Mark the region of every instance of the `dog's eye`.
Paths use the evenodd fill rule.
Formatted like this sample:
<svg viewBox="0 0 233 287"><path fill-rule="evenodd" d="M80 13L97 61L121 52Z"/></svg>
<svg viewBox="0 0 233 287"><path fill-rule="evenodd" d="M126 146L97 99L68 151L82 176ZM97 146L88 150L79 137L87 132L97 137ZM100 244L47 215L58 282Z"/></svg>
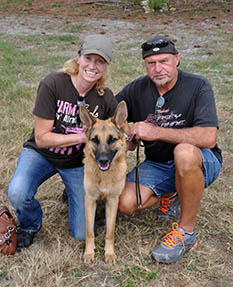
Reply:
<svg viewBox="0 0 233 287"><path fill-rule="evenodd" d="M98 145L100 142L97 136L96 136L90 140L92 141L92 142Z"/></svg>
<svg viewBox="0 0 233 287"><path fill-rule="evenodd" d="M118 140L115 138L111 135L110 135L107 142L109 143L107 144L111 144L115 142L116 141Z"/></svg>

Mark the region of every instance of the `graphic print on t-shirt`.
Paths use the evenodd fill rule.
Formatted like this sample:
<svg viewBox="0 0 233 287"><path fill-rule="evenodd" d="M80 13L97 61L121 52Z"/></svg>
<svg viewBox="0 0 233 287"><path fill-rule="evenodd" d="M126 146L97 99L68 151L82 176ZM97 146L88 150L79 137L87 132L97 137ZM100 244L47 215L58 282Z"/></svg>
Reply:
<svg viewBox="0 0 233 287"><path fill-rule="evenodd" d="M155 114L149 114L146 120L144 121L147 122L154 124L153 125L161 127L169 127L167 128L176 127L181 127L185 126L185 121L182 117L182 114L180 113L176 113L172 111L171 112L169 108L168 109L164 109L158 110L155 111Z"/></svg>
<svg viewBox="0 0 233 287"><path fill-rule="evenodd" d="M79 120L78 122L77 111L77 104L73 104L69 102L60 100L57 101L57 106L58 108L56 114L56 120L53 127L52 131L56 133L65 134L79 134L84 132L81 121ZM68 155L72 154L73 150L74 149L79 150L81 146L81 144L76 144L78 145L73 146L58 148L49 148L49 151L59 154L64 155Z"/></svg>
<svg viewBox="0 0 233 287"><path fill-rule="evenodd" d="M73 104L67 101L59 100L57 102L57 106L58 108L56 114L56 119L55 124L52 130L53 132L63 134L77 134L84 133L83 127L81 122L77 113L77 110L79 106L78 104ZM74 148L77 152L80 148L82 144L78 144L74 146L73 146L58 148L49 148L49 151L53 152L57 154L66 155L71 155L74 150ZM91 114L95 117L99 116L98 115L98 110L99 106L97 105L94 110ZM89 104L85 103L85 107L88 109L89 108Z"/></svg>

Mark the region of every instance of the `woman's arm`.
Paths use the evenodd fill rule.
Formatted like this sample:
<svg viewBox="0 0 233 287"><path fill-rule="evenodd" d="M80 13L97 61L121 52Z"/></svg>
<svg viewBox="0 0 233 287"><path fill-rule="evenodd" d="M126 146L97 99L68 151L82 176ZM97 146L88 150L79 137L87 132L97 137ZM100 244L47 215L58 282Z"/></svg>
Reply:
<svg viewBox="0 0 233 287"><path fill-rule="evenodd" d="M35 139L37 146L41 148L48 148L52 147L54 148L59 147L59 148L63 147L70 146L86 142L86 136L84 132L79 134L60 134L52 132L53 124L54 124L54 120L49 120L35 116L34 117Z"/></svg>

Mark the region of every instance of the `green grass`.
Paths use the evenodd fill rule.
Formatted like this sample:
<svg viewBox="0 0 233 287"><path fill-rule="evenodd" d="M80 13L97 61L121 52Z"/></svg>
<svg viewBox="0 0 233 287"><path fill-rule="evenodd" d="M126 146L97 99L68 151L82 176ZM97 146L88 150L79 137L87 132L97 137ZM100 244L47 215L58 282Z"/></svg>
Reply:
<svg viewBox="0 0 233 287"><path fill-rule="evenodd" d="M26 113L24 112L32 110L39 81L47 74L62 67L63 63L69 58L59 54L69 45L70 49L74 49L74 56L76 56L77 47L80 42L79 38L71 34L65 34L63 35L37 35L19 36L11 38L7 37L0 37L0 60L1 58L0 69L1 76L0 80L1 90L0 94L1 96L2 109L5 113L1 118L10 117L2 122L1 120L0 127L3 132L7 130L8 134L11 134L12 139L15 137L20 137L21 141L30 135L32 123L31 113ZM20 126L16 129L14 123L16 114L18 114ZM4 141L3 137L0 141Z"/></svg>
<svg viewBox="0 0 233 287"><path fill-rule="evenodd" d="M147 284L149 282L154 280L159 279L158 271L148 271L147 268L146 268L142 266L133 266L129 268L127 265L124 270L121 272L121 276L116 280L116 284L120 286L125 286L130 287L139 286L143 284Z"/></svg>

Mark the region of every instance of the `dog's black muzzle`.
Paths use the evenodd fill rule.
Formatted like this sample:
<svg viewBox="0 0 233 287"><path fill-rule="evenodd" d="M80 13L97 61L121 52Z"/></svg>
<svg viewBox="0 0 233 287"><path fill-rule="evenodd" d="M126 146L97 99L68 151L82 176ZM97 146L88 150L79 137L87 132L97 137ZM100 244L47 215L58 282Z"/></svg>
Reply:
<svg viewBox="0 0 233 287"><path fill-rule="evenodd" d="M96 161L101 171L107 171L110 167L112 161L114 157L117 152L117 150L112 150L108 152L98 152L98 150L95 154Z"/></svg>

